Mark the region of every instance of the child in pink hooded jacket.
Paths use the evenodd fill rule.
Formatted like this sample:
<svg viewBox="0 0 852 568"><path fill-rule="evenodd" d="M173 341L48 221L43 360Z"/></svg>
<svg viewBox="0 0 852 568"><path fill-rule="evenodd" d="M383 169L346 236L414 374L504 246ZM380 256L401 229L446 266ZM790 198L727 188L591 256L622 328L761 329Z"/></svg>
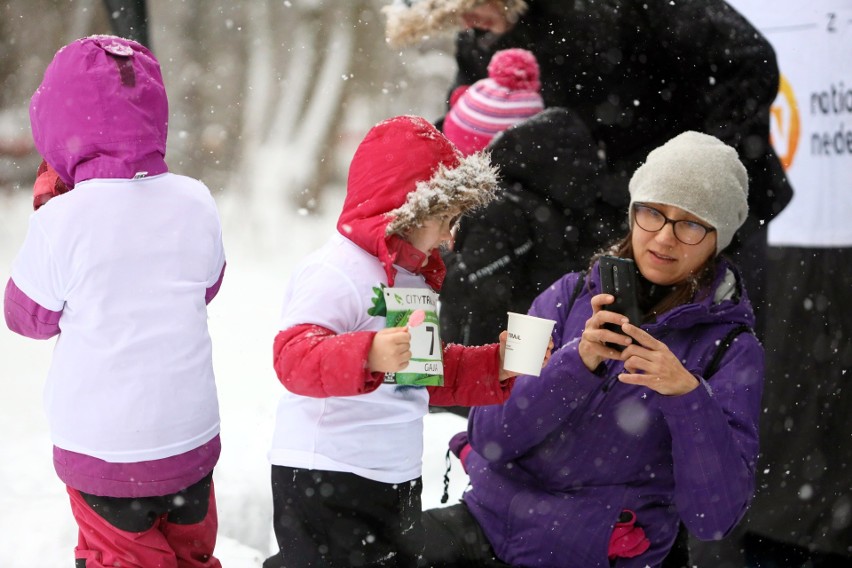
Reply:
<svg viewBox="0 0 852 568"><path fill-rule="evenodd" d="M168 120L168 103L159 65L149 50L136 42L110 36L95 36L74 41L57 52L31 102L30 113L34 142L46 163L35 192L35 207L24 242L15 260L5 292L4 316L10 330L38 340L58 336L46 385L45 404L51 432L55 470L66 486L79 532L75 555L77 568L221 567L213 554L218 526L211 474L220 454L219 417L206 307L219 290L225 263L219 215L209 189L197 180L170 173L164 160ZM60 181L68 192L54 190Z"/></svg>

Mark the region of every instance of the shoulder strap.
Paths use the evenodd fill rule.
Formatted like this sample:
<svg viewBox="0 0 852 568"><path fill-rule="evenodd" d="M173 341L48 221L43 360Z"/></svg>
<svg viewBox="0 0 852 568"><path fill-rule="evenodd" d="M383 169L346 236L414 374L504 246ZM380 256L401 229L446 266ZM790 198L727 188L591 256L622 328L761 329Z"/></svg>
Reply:
<svg viewBox="0 0 852 568"><path fill-rule="evenodd" d="M585 270L579 273L579 277L575 285L567 305L567 309L566 313L570 313L573 307L575 301L581 292L586 279L587 273L588 271Z"/></svg>
<svg viewBox="0 0 852 568"><path fill-rule="evenodd" d="M720 342L715 351L708 365L705 369L704 376L706 381L715 374L724 355L728 349L732 344L736 337L743 333L754 333L747 324L742 324L730 330Z"/></svg>
<svg viewBox="0 0 852 568"><path fill-rule="evenodd" d="M690 554L689 549L689 534L683 522L680 522L677 536L674 545L660 567L665 568L678 568L689 565ZM717 370L722 358L737 336L743 333L753 333L751 327L745 324L740 325L731 329L720 342L704 372L704 377L707 381Z"/></svg>

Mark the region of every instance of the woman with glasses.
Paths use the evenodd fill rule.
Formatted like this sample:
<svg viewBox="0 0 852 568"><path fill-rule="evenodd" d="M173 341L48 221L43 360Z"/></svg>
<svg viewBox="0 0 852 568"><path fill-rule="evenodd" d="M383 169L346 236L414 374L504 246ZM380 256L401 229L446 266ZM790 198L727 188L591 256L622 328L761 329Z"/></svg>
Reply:
<svg viewBox="0 0 852 568"><path fill-rule="evenodd" d="M652 152L630 179L629 232L606 253L635 261L642 321L628 323L625 315L605 309L615 298L602 293L596 258L588 272L567 274L535 299L530 314L556 320L552 338L557 348L539 377L519 377L506 404L477 408L471 413L468 428L469 450L462 454L472 483L459 505L424 512L427 535L426 566L454 566L605 567L632 568L661 566L674 543L681 523L699 540L721 539L741 520L753 495L764 356L760 342L749 332L755 318L736 267L720 255L747 216L748 176L734 149L709 135L686 131ZM622 333L603 327L614 323Z"/></svg>

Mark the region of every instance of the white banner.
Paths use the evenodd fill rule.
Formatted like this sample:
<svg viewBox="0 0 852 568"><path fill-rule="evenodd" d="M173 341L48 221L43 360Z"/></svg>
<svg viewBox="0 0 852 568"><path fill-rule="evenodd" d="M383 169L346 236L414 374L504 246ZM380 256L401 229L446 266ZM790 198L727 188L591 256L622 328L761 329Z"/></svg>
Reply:
<svg viewBox="0 0 852 568"><path fill-rule="evenodd" d="M792 202L769 226L769 243L776 246L837 247L852 247L852 0L727 0L760 30L774 47L782 77L778 96L772 108L771 134L773 145L782 160L795 193Z"/></svg>

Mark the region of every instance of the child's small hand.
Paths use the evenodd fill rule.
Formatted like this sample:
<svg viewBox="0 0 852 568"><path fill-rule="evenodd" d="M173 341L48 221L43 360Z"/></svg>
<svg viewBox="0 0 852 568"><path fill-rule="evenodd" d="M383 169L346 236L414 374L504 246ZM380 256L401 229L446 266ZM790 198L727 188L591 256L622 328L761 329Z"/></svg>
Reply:
<svg viewBox="0 0 852 568"><path fill-rule="evenodd" d="M406 327L384 328L376 333L368 355L368 369L372 372L397 372L407 367L412 355L410 348L411 335Z"/></svg>
<svg viewBox="0 0 852 568"><path fill-rule="evenodd" d="M554 345L553 339L551 338L548 345L543 361L542 366L543 369L546 366L550 359L551 358Z"/></svg>
<svg viewBox="0 0 852 568"><path fill-rule="evenodd" d="M508 332L504 330L500 335L499 339L500 347L500 381L504 381L518 375L518 373L503 369L503 365L505 357L505 350ZM551 337L542 362L542 368L547 365L551 357L554 343Z"/></svg>
<svg viewBox="0 0 852 568"><path fill-rule="evenodd" d="M34 210L38 210L42 205L55 196L66 193L68 189L50 165L43 159L37 171L37 175L33 190L33 204Z"/></svg>
<svg viewBox="0 0 852 568"><path fill-rule="evenodd" d="M502 382L518 375L518 373L505 370L503 367L505 356L505 349L508 336L508 332L505 330L499 335L499 343L500 367L499 380Z"/></svg>

